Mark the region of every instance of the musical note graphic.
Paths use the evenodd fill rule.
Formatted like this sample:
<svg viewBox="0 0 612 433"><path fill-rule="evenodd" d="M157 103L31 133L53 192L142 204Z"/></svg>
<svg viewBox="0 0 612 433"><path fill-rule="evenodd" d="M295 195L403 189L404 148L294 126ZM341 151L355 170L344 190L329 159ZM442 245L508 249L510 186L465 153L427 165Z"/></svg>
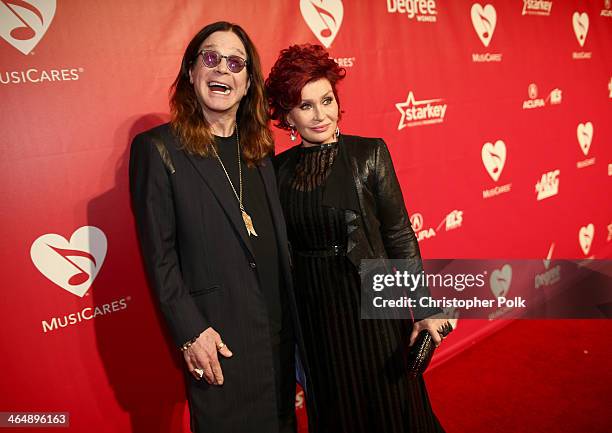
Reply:
<svg viewBox="0 0 612 433"><path fill-rule="evenodd" d="M79 285L84 283L90 278L90 274L86 271L77 265L74 261L69 258L69 256L84 257L92 261L95 267L96 263L95 257L88 253L84 251L68 249L64 249L52 246L47 244L50 248L56 252L80 271L74 275L69 278L68 284L73 285Z"/></svg>
<svg viewBox="0 0 612 433"><path fill-rule="evenodd" d="M580 29L580 33L579 38L581 41L584 40L585 35L587 32L587 30L585 26L581 20L579 18L577 21L577 24Z"/></svg>
<svg viewBox="0 0 612 433"><path fill-rule="evenodd" d="M493 173L497 173L499 171L499 167L500 167L502 163L502 159L501 156L500 156L495 153L491 151L488 151L489 155L489 156L495 160L494 164L495 166L492 171Z"/></svg>
<svg viewBox="0 0 612 433"><path fill-rule="evenodd" d="M36 15L40 20L43 25L43 17L39 10L32 5L22 0L0 0L13 14L23 25L15 28L11 30L10 35L15 39L23 41L31 39L36 35L35 30L25 21L16 8L22 8L28 10Z"/></svg>
<svg viewBox="0 0 612 433"><path fill-rule="evenodd" d="M478 14L483 24L484 30L485 30L482 34L482 36L486 39L490 38L489 37L489 31L492 27L492 25L491 23L485 16L480 13Z"/></svg>
<svg viewBox="0 0 612 433"><path fill-rule="evenodd" d="M326 28L320 31L320 35L323 37L329 37L332 35L332 31L330 28L328 22L323 18L326 16L330 18L335 26L337 27L336 21L333 15L328 11L317 5L313 2L310 2L315 9L322 21Z"/></svg>

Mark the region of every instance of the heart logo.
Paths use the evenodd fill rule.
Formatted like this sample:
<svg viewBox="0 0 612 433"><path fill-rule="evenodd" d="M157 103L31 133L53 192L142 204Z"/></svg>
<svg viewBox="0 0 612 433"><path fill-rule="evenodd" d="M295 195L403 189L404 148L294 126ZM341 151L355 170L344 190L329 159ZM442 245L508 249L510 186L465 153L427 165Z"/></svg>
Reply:
<svg viewBox="0 0 612 433"><path fill-rule="evenodd" d="M591 122L587 122L584 124L580 123L577 128L577 136L579 144L585 156L587 156L591 145L593 134L593 126Z"/></svg>
<svg viewBox="0 0 612 433"><path fill-rule="evenodd" d="M579 235L579 242L583 252L586 255L588 255L591 247L594 235L594 225L591 223L586 226L580 228Z"/></svg>
<svg viewBox="0 0 612 433"><path fill-rule="evenodd" d="M574 31L577 39L581 47L583 47L585 43L588 31L589 25L589 18L587 14L583 12L582 14L578 13L579 12L574 12L572 19Z"/></svg>
<svg viewBox="0 0 612 433"><path fill-rule="evenodd" d="M512 278L512 269L509 264L505 264L501 269L497 269L492 272L490 279L490 285L492 293L497 297L505 297L509 290Z"/></svg>
<svg viewBox="0 0 612 433"><path fill-rule="evenodd" d="M484 46L488 47L493 35L495 29L497 17L496 10L492 5L488 4L483 8L480 4L476 3L472 5L471 12L471 17L472 23L477 34Z"/></svg>
<svg viewBox="0 0 612 433"><path fill-rule="evenodd" d="M483 163L485 168L493 180L497 182L505 165L506 157L506 145L502 140L498 140L494 146L492 143L488 142L483 145L481 153Z"/></svg>
<svg viewBox="0 0 612 433"><path fill-rule="evenodd" d="M341 0L300 0L300 10L305 21L319 41L328 49L337 35L343 20L343 5Z"/></svg>
<svg viewBox="0 0 612 433"><path fill-rule="evenodd" d="M4 0L0 2L0 36L19 51L26 55L30 53L43 37L48 29L53 19L56 8L56 0Z"/></svg>
<svg viewBox="0 0 612 433"><path fill-rule="evenodd" d="M57 234L46 234L41 236L34 241L30 250L31 259L36 267L45 277L72 294L83 297L92 284L101 268L107 252L107 239L104 233L99 228L92 226L83 226L76 230L68 241L63 237Z"/></svg>

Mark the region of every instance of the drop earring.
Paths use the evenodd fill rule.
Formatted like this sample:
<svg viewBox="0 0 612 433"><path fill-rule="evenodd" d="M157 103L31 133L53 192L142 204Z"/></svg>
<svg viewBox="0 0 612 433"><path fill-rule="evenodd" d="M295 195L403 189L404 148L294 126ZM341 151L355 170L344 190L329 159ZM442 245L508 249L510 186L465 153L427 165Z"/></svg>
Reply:
<svg viewBox="0 0 612 433"><path fill-rule="evenodd" d="M336 137L336 142L339 139L340 131L338 126L337 125L335 133Z"/></svg>
<svg viewBox="0 0 612 433"><path fill-rule="evenodd" d="M295 126L294 125L290 125L290 137L291 141L296 141L297 137L297 130Z"/></svg>

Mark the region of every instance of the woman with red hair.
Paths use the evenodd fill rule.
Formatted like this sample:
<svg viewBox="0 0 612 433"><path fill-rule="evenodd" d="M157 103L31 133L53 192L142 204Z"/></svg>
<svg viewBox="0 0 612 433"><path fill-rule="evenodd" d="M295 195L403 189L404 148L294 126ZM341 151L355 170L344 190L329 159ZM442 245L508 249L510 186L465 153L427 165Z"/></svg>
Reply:
<svg viewBox="0 0 612 433"><path fill-rule="evenodd" d="M293 45L281 52L266 82L271 114L277 126L290 131L292 140L301 135L302 143L277 156L275 161L280 195L293 254L295 290L310 371L308 392L315 405L316 420L308 420L315 432L386 433L443 431L431 408L422 375L408 375L408 350L421 330L427 330L437 346L448 331L445 319L437 318L438 309L421 310L418 314L422 320L360 320L360 278L358 270L362 259L386 258L411 260L421 265L420 254L388 150L383 140L340 134L338 123L341 117L337 86L347 73L332 60L322 46L308 45ZM423 286L417 296L428 296L427 288Z"/></svg>

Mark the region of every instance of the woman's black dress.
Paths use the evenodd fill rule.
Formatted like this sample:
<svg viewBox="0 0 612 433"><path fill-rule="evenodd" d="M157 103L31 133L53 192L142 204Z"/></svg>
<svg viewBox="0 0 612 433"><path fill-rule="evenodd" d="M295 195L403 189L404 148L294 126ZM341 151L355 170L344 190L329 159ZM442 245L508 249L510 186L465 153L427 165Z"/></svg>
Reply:
<svg viewBox="0 0 612 433"><path fill-rule="evenodd" d="M295 172L286 185L280 185L281 201L284 209L294 260L295 288L300 319L302 323L307 354L311 368L311 386L316 397L319 414L318 432L349 433L444 432L431 408L423 379L410 379L405 373L405 355L411 329L411 322L404 320L360 320L360 282L357 270L343 253L346 247L347 235L344 212L340 209L321 206L323 190L338 154L338 142L324 145L299 149L299 156ZM405 341L405 347L393 347L393 341ZM347 188L351 187L352 179L347 179Z"/></svg>

